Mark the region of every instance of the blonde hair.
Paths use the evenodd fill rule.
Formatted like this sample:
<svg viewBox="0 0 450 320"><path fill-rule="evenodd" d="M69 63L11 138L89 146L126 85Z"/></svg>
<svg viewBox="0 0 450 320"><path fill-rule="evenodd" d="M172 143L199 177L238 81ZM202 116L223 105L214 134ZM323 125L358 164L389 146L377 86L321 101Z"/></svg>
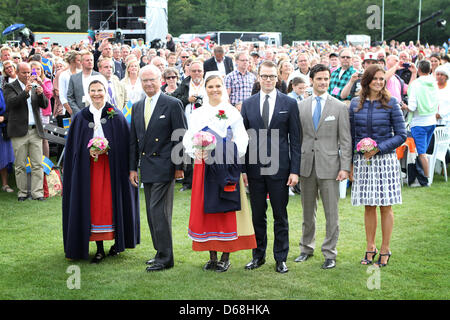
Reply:
<svg viewBox="0 0 450 320"><path fill-rule="evenodd" d="M46 79L45 74L43 67L41 63L37 61L32 61L31 60L30 65L31 68L36 67L40 68L41 72L40 77L43 82Z"/></svg>
<svg viewBox="0 0 450 320"><path fill-rule="evenodd" d="M127 82L129 78L129 68L132 63L136 63L137 65L137 77L139 77L140 68L140 64L138 60L136 59L132 59L128 61L126 65L126 69L124 79L123 77L122 81Z"/></svg>

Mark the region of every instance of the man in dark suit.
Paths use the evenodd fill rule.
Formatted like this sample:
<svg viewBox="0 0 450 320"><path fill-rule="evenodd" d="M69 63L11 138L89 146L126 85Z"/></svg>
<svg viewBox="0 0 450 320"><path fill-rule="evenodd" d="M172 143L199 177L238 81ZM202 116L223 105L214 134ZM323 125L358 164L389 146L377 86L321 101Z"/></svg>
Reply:
<svg viewBox="0 0 450 320"><path fill-rule="evenodd" d="M172 218L174 183L176 178L183 178L182 164L176 166L171 159L172 148L177 144L182 142L183 134L187 127L181 101L161 93L161 71L151 64L141 69L140 76L143 89L147 96L133 105L132 110L130 141L130 181L135 187L139 186L137 168L140 167L141 181L144 185L144 189L148 221L154 247L157 252L154 258L147 261L147 271L158 271L170 268L174 266L172 239L172 231L171 224ZM180 138L176 141L172 141L172 134L177 130L175 134Z"/></svg>
<svg viewBox="0 0 450 320"><path fill-rule="evenodd" d="M277 74L276 65L271 61L264 61L259 68L258 76L261 84L261 91L247 99L243 103L241 112L245 126L248 131L250 138L249 148L246 157L244 183L248 185L250 193L250 202L252 210L252 217L257 244L257 248L252 251L253 259L245 268L251 270L259 267L264 264L267 244L267 225L266 221L267 201L267 194L269 194L274 220L274 245L273 249L277 272L284 273L288 271L286 264L289 246L287 206L288 202L288 186L295 186L298 182L301 149L300 140L300 125L298 109L296 101L276 90Z"/></svg>
<svg viewBox="0 0 450 320"><path fill-rule="evenodd" d="M224 56L224 50L223 48L219 46L215 46L213 52L214 56L204 62L204 72L205 76L208 71L218 71L224 76L228 74L233 71L234 67L233 68L233 63L231 58Z"/></svg>
<svg viewBox="0 0 450 320"><path fill-rule="evenodd" d="M48 101L43 92L43 88L31 80L31 66L27 63L19 63L17 69L17 73L18 79L10 84L6 84L4 90L8 121L7 128L8 135L11 139L15 157L15 173L18 190L18 201L25 201L28 197L27 177L26 168L27 157L30 157L31 171L31 197L35 200L45 200L43 191L42 146L42 138L44 138L44 133L40 113L40 108L45 109L48 105Z"/></svg>

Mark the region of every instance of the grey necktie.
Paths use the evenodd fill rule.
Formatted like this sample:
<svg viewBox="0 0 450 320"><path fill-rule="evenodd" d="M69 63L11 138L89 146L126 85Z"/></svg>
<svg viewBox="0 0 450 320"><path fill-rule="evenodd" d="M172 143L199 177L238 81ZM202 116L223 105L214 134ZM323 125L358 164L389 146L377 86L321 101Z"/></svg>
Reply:
<svg viewBox="0 0 450 320"><path fill-rule="evenodd" d="M269 123L269 103L268 98L269 100L269 95L266 95L265 102L264 100L263 106L262 117L264 124L264 125L267 130Z"/></svg>

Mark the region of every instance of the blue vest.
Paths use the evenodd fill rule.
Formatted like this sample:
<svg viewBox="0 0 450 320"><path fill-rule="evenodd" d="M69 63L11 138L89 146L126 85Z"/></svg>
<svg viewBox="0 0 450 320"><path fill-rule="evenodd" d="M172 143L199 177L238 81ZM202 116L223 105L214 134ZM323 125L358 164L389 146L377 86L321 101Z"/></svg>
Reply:
<svg viewBox="0 0 450 320"><path fill-rule="evenodd" d="M209 159L205 161L204 202L204 213L223 213L241 210L240 191L239 182L241 171L241 166L236 145L232 140L233 133L229 126L227 130L227 136L224 138L220 136L210 128L206 127L201 130L215 135L216 139L216 148L212 150Z"/></svg>

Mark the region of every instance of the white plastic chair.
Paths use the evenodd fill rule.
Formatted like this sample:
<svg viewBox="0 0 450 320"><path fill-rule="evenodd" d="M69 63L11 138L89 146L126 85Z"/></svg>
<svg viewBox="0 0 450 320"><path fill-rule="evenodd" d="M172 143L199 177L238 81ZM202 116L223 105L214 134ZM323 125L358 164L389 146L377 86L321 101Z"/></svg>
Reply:
<svg viewBox="0 0 450 320"><path fill-rule="evenodd" d="M450 127L437 127L434 132L435 143L434 144L433 155L428 155L429 167L429 184L431 185L433 181L434 174L436 163L437 161L441 161L444 172L445 181L447 182L447 170L445 160L446 153L449 148L450 140Z"/></svg>

